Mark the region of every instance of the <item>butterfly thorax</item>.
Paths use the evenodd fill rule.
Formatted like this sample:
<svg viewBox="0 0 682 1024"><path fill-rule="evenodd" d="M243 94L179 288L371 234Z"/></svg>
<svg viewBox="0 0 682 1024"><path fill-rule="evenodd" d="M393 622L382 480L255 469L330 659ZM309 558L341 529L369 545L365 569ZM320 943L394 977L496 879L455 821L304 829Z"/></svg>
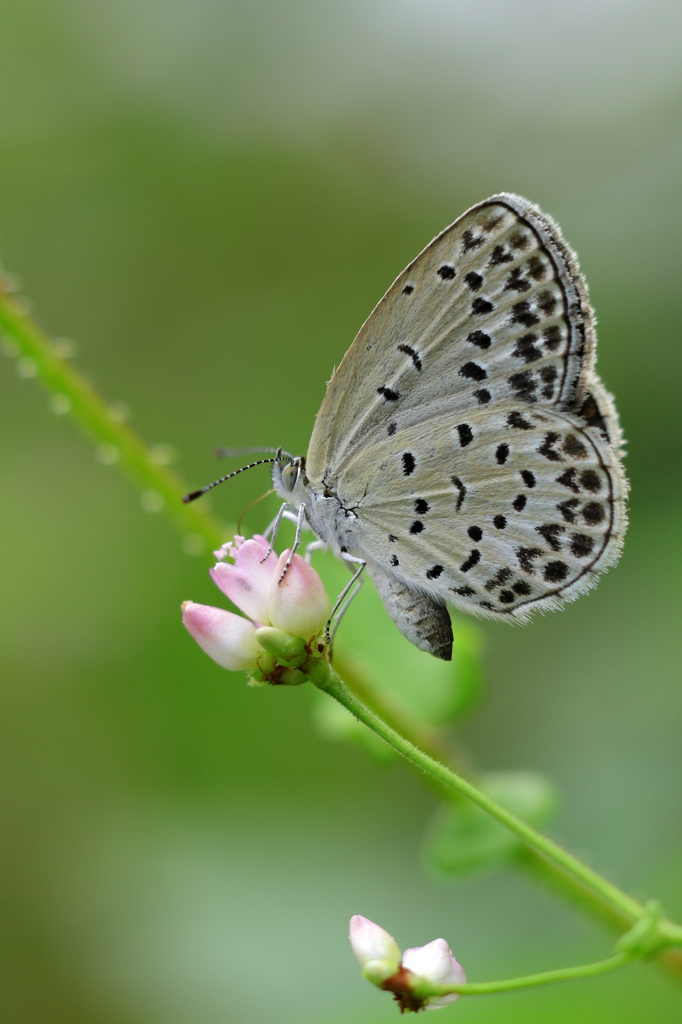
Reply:
<svg viewBox="0 0 682 1024"><path fill-rule="evenodd" d="M272 472L273 485L278 495L292 507L297 508L304 504L307 526L339 556L346 552L357 555L353 541L353 525L358 520L354 508L344 506L332 485L328 483L317 484L308 478L304 457L297 457L285 463L275 463Z"/></svg>

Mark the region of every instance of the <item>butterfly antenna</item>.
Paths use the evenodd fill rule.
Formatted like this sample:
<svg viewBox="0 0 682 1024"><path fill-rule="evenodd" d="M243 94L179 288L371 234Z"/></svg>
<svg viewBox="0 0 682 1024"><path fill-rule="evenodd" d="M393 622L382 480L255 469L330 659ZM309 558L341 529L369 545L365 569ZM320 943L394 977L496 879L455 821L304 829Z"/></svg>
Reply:
<svg viewBox="0 0 682 1024"><path fill-rule="evenodd" d="M281 450L277 450L278 454L273 458L259 460L230 473L198 490L185 495L182 500L184 504L195 500L207 492L233 477L247 470L263 464L274 463L282 460L287 457L281 454Z"/></svg>
<svg viewBox="0 0 682 1024"><path fill-rule="evenodd" d="M275 492L275 488L272 488L266 492L248 505L240 514L237 525L237 534L241 535L241 525L244 517L248 511L261 501Z"/></svg>

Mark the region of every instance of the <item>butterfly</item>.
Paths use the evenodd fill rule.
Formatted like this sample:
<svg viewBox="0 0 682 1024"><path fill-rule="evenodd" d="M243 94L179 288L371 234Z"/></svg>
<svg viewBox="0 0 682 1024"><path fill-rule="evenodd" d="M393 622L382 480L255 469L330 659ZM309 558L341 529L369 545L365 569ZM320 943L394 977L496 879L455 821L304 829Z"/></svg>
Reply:
<svg viewBox="0 0 682 1024"><path fill-rule="evenodd" d="M447 606L488 618L524 622L534 610L556 609L587 591L619 557L627 524L625 502L628 486L622 465L622 436L614 403L595 372L595 319L577 260L554 221L524 198L503 192L474 206L438 235L399 276L370 315L329 382L305 457L279 456L273 464L273 486L283 500L282 513L297 516L297 544L304 525L339 556L366 569L396 627L416 647L446 661L452 656L452 629Z"/></svg>

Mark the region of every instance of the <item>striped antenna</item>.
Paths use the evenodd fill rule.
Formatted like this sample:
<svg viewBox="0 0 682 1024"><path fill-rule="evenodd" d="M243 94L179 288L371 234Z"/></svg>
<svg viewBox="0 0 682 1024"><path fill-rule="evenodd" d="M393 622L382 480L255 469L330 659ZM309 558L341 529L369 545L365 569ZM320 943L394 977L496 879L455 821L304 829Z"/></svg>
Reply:
<svg viewBox="0 0 682 1024"><path fill-rule="evenodd" d="M281 449L276 449L277 453L274 458L262 459L236 470L198 490L185 495L182 500L184 504L195 500L207 492L233 477L247 470L263 464L279 462L290 457L281 453Z"/></svg>

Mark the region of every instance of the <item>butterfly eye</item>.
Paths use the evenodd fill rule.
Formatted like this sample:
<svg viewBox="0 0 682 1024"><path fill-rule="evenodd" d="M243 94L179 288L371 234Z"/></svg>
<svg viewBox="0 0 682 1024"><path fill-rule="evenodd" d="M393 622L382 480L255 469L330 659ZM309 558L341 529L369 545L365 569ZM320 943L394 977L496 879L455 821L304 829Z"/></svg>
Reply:
<svg viewBox="0 0 682 1024"><path fill-rule="evenodd" d="M293 491L297 480L299 471L297 466L292 464L288 464L282 473L282 483L285 489L289 491Z"/></svg>

